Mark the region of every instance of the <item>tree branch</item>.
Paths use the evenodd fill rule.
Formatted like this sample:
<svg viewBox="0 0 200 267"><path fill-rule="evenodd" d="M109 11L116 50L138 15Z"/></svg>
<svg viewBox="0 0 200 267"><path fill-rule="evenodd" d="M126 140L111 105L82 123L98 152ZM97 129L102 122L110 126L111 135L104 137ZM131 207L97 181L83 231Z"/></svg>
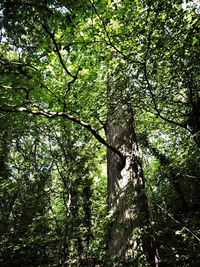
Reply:
<svg viewBox="0 0 200 267"><path fill-rule="evenodd" d="M156 115L162 119L168 122L176 125L181 127L185 129L191 133L191 131L186 127L185 123L180 123L173 120L169 119L162 115L162 114L157 105L157 104L154 94L152 90L152 85L151 85L149 80L148 78L146 62L145 60L144 67L144 77L147 83L147 88L148 88L153 104L155 112L156 110Z"/></svg>
<svg viewBox="0 0 200 267"><path fill-rule="evenodd" d="M51 119L56 118L63 118L71 121L87 129L99 142L118 155L123 161L125 160L125 156L119 150L112 146L98 133L96 129L95 129L89 124L85 122L78 118L74 117L70 115L65 112L55 112L39 108L41 107L33 106L37 108L36 110L35 110L23 107L12 107L8 106L4 107L2 106L0 107L0 111L10 113L26 113L34 115L39 115L44 116Z"/></svg>
<svg viewBox="0 0 200 267"><path fill-rule="evenodd" d="M57 41L56 42L55 37L53 33L51 33L47 26L47 24L46 26L43 22L42 26L51 39L55 47L56 51L56 52L58 55L60 62L62 66L65 71L70 77L74 78L77 76L72 75L70 71L67 68L64 62L61 54L60 51Z"/></svg>
<svg viewBox="0 0 200 267"><path fill-rule="evenodd" d="M130 62L138 64L142 64L142 62L135 60L134 60L125 54L120 50L119 49L116 45L114 45L110 38L108 31L107 31L105 22L101 16L100 16L94 3L92 0L89 0L89 1L91 4L93 8L95 13L102 23L104 31L105 31L106 36L108 40L108 45L109 45L119 54L126 60Z"/></svg>
<svg viewBox="0 0 200 267"><path fill-rule="evenodd" d="M69 81L68 81L66 90L65 91L63 97L63 102L64 100L63 106L64 104L63 109L63 111L65 111L67 106L66 97L69 92L71 88L71 85L77 80L79 71L80 71L83 69L79 67L74 77Z"/></svg>
<svg viewBox="0 0 200 267"><path fill-rule="evenodd" d="M175 222L183 228L181 229L184 229L189 233L199 242L200 242L200 238L193 232L187 227L184 225L182 225L182 223L176 219L166 210L161 206L157 204L155 205L165 214Z"/></svg>

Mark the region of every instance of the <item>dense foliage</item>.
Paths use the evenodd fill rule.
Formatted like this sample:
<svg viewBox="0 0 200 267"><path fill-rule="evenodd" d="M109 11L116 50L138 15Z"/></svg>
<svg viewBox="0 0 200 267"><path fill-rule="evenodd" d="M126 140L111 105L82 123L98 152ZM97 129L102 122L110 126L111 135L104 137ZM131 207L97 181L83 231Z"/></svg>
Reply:
<svg viewBox="0 0 200 267"><path fill-rule="evenodd" d="M165 0L153 1L124 0L78 1L56 0L42 1L8 0L0 3L0 133L0 266L23 266L150 266L142 253L136 258L110 258L107 251L108 232L112 218L107 206L108 198L106 175L106 148L118 153L106 140L105 134L109 112L108 83L111 76L116 88L115 96L112 100L115 107L120 103L128 100L134 110L135 122L134 128L136 132L143 169L150 212L151 226L151 234L155 241L159 262L156 266L183 267L198 267L200 262L200 141L199 40L199 5L194 1ZM138 237L147 235L148 228L135 229L135 233Z"/></svg>

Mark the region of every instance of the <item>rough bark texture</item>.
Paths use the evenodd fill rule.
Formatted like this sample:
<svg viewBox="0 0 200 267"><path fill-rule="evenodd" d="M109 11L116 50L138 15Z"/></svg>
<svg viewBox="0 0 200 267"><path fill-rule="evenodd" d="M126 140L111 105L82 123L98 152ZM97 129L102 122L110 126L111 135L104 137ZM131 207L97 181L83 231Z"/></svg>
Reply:
<svg viewBox="0 0 200 267"><path fill-rule="evenodd" d="M134 126L134 120L132 108L128 101L121 101L116 104L114 95L110 94L110 99L108 115L107 127L106 131L108 143L123 153L126 161L121 160L117 154L110 150L108 150L107 155L108 177L108 202L110 213L110 224L108 242L108 249L110 256L117 256L125 259L128 257L137 257L140 255L145 254L148 261L152 266L158 266L156 263L156 252L154 247L152 238L148 235L139 242L138 233L142 228L148 230L149 224L149 217L148 204L144 189L144 183L141 165L138 156L138 151Z"/></svg>

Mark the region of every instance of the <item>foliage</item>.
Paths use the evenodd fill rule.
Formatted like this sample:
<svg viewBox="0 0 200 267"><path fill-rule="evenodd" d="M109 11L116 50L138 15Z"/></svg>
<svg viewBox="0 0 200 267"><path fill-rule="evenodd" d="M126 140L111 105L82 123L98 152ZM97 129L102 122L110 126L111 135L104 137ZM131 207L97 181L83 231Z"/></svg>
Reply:
<svg viewBox="0 0 200 267"><path fill-rule="evenodd" d="M0 183L0 266L105 266L126 266L148 266L144 254L137 258L111 260L107 254L107 234L110 222L107 206L107 186L105 170L105 147L116 150L107 143L105 136L108 112L108 75L112 76L117 88L114 100L116 107L120 101L129 102L134 109L135 127L143 161L147 195L149 199L152 229L160 260L162 266L198 266L200 260L199 247L200 237L199 222L200 193L199 171L200 125L199 62L199 7L192 1L163 1L114 1L64 1L60 0L40 1L11 1L0 2L1 41L0 48ZM145 229L138 229L138 236L148 234Z"/></svg>

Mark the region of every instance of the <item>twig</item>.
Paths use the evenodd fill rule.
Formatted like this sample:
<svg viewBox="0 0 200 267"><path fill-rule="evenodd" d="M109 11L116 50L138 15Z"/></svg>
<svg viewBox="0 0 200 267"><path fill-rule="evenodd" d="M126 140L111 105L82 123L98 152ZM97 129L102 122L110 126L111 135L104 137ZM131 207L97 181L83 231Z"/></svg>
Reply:
<svg viewBox="0 0 200 267"><path fill-rule="evenodd" d="M187 227L182 225L180 221L176 220L171 214L158 204L155 205L157 206L169 217L175 222L188 232L197 240L200 242L200 238L195 234Z"/></svg>
<svg viewBox="0 0 200 267"><path fill-rule="evenodd" d="M123 58L130 62L138 64L142 64L142 62L135 60L131 59L130 57L126 55L114 45L110 38L109 34L107 30L106 25L103 19L99 14L97 10L95 5L92 0L89 0L89 1L91 4L95 12L95 13L98 17L102 23L104 31L105 31L106 36L108 40L108 43L115 51L123 56Z"/></svg>

